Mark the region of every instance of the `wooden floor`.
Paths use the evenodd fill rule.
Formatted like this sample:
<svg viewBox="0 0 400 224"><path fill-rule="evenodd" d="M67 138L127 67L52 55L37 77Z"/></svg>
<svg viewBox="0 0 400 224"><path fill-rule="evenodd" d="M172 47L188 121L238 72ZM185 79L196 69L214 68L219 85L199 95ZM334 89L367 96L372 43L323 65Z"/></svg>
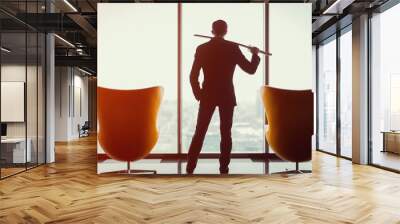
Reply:
<svg viewBox="0 0 400 224"><path fill-rule="evenodd" d="M6 177L17 173L22 172L26 170L25 167L23 168L1 168L1 173L2 177Z"/></svg>
<svg viewBox="0 0 400 224"><path fill-rule="evenodd" d="M100 176L96 175L96 142L94 138L87 139L57 146L57 163L40 167L7 179L0 181L0 223L179 223L374 223L400 223L400 175L372 167L353 165L348 161L320 153L314 153L313 173L288 176L277 175L267 176L250 176L208 177L204 176L182 177L173 177L160 176L154 177Z"/></svg>

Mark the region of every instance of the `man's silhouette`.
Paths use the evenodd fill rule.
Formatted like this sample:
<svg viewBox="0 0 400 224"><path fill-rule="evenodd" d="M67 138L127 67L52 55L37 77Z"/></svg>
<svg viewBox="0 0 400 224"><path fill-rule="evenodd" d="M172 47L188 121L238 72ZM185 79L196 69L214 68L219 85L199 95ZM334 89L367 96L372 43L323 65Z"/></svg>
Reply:
<svg viewBox="0 0 400 224"><path fill-rule="evenodd" d="M237 45L231 42L224 40L224 37L227 32L227 23L222 20L218 20L212 23L212 33L214 36L210 41L197 47L194 61L190 75L190 81L195 98L200 102L196 128L189 150L188 157L188 161L186 169L187 173L192 174L196 166L197 162L210 121L216 107L219 108L221 141L220 144L220 173L225 174L229 172L230 157L232 145L231 132L234 108L236 105L236 100L233 82L233 76L236 65L249 74L255 74L260 61L258 54L259 49L255 47L251 48L252 56L251 61L247 60ZM203 70L204 80L201 87L198 80L201 68Z"/></svg>

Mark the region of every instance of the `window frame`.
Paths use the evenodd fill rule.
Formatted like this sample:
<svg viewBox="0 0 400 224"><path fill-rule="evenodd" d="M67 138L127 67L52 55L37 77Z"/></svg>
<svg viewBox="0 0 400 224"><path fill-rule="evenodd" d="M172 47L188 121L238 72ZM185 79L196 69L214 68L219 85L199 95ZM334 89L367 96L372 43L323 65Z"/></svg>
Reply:
<svg viewBox="0 0 400 224"><path fill-rule="evenodd" d="M47 83L46 79L47 75L47 33L37 29L17 18L7 11L3 10L3 13L15 20L21 23L21 30L15 31L5 31L0 29L0 45L2 45L2 35L9 33L13 34L18 33L24 35L24 41L25 79L24 84L25 82L24 123L24 135L23 137L25 141L25 167L19 171L6 175L3 174L3 169L0 165L0 180L2 180L38 167L47 163L47 99ZM33 94L36 99L36 121L34 121L36 136L32 136L32 142L34 137L37 141L36 148L31 153L36 152L35 162L28 165L27 159L28 135L28 122L29 122L27 105L28 99L27 87L28 83L28 65L36 66L34 70L36 82L35 86L36 90ZM35 43L36 45L35 50L34 48L36 58L33 63L28 62L28 44L29 34L33 35L36 39ZM39 114L39 83L38 79L39 73L39 66L43 66L41 72L43 85L44 91L43 89L42 109L44 114ZM43 132L43 148L39 150L39 119L43 124L44 129ZM1 68L3 67L2 60L3 62L2 53L0 55L0 83L2 80L2 75ZM36 4L36 13L39 13L39 3L44 2L37 0L30 3ZM25 17L27 16L28 10L27 6L28 2L24 2ZM43 152L43 154L41 160L39 160L39 151ZM39 56L45 62L40 64ZM2 147L0 143L0 158L2 151ZM48 12L48 7L46 7L44 12ZM43 56L39 54L43 52ZM0 104L0 111L2 109ZM43 45L39 45L40 42Z"/></svg>
<svg viewBox="0 0 400 224"><path fill-rule="evenodd" d="M319 41L316 45L316 78L315 76L316 84L316 151L322 152L331 155L346 159L347 160L352 160L352 158L342 155L341 144L341 116L340 118L341 110L340 106L341 104L341 63L340 65L341 55L340 49L341 36L348 32L352 32L352 23L350 23L333 34L324 39ZM336 152L334 153L328 151L320 148L319 137L320 132L319 127L319 121L320 123L319 114L319 105L320 101L319 96L320 91L319 86L320 77L319 70L319 57L320 57L318 49L322 43L325 44L331 41L336 41L336 62L335 60L336 66Z"/></svg>
<svg viewBox="0 0 400 224"><path fill-rule="evenodd" d="M388 0L388 1L376 8L372 10L368 11L368 28L367 32L368 44L368 71L367 69L368 75L368 106L367 104L368 110L367 114L368 120L367 128L368 136L368 150L367 154L368 158L367 159L368 165L379 168L385 170L397 173L400 173L400 170L388 167L380 164L374 163L373 156L374 152L373 139L373 125L372 127L373 119L373 115L372 111L373 103L373 99L372 95L374 91L372 86L373 76L373 60L372 62L373 54L373 34L372 19L374 18L374 14L380 14L400 4L400 2L393 0Z"/></svg>

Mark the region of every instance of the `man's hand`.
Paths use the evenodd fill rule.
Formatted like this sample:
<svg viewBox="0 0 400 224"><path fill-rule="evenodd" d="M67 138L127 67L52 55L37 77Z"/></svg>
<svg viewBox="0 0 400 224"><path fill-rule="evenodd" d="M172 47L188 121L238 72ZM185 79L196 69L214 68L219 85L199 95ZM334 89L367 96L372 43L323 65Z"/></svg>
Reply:
<svg viewBox="0 0 400 224"><path fill-rule="evenodd" d="M258 55L259 53L259 48L255 47L251 47L250 50L251 53L255 55Z"/></svg>

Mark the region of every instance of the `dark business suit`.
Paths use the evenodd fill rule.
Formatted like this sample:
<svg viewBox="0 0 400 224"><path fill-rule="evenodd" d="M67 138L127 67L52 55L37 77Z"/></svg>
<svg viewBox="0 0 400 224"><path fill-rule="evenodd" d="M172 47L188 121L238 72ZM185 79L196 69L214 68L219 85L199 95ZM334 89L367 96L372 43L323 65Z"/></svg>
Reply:
<svg viewBox="0 0 400 224"><path fill-rule="evenodd" d="M236 106L236 100L233 82L233 77L236 65L249 74L255 74L261 58L254 54L253 55L250 63L245 57L237 45L221 38L213 38L208 42L199 46L196 50L195 58L190 75L190 81L195 98L200 101L197 123L195 132L189 149L187 171L190 173L196 166L197 162L210 121L216 107L219 107L221 140L220 145L220 173L228 173L228 166L230 162L230 155L232 146L231 131L234 107ZM201 88L198 80L201 68L203 70L204 80Z"/></svg>

